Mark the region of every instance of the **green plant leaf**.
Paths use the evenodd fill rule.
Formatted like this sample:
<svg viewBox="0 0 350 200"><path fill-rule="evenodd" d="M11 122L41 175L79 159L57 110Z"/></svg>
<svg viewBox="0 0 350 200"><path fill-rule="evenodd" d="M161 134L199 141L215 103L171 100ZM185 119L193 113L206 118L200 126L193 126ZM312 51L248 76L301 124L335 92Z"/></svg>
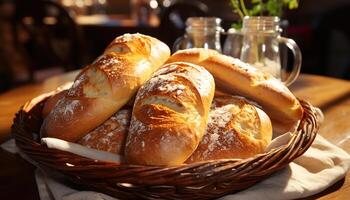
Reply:
<svg viewBox="0 0 350 200"><path fill-rule="evenodd" d="M260 14L263 10L261 9L263 8L261 4L256 4L258 5L255 5L248 11L250 16L256 16Z"/></svg>
<svg viewBox="0 0 350 200"><path fill-rule="evenodd" d="M238 23L233 23L231 26L231 27L236 29L239 30L242 28L242 22L236 22Z"/></svg>
<svg viewBox="0 0 350 200"><path fill-rule="evenodd" d="M234 12L238 14L240 16L241 20L242 20L244 16L240 6L239 0L231 0L230 3L232 7L233 11Z"/></svg>
<svg viewBox="0 0 350 200"><path fill-rule="evenodd" d="M244 0L240 0L240 6L242 11L244 15L245 16L249 15L247 8L246 10L245 1Z"/></svg>
<svg viewBox="0 0 350 200"><path fill-rule="evenodd" d="M298 4L299 6L298 0L283 0L283 6L284 6L291 10L294 9L298 8Z"/></svg>
<svg viewBox="0 0 350 200"><path fill-rule="evenodd" d="M268 0L266 3L266 10L268 15L273 16L281 16L282 14L282 12L283 2L278 0Z"/></svg>
<svg viewBox="0 0 350 200"><path fill-rule="evenodd" d="M244 16L248 15L251 16L263 15L276 16L281 16L283 12L283 8L291 9L295 9L298 8L299 4L299 0L230 0L231 8L232 6L233 11L239 15L241 19L242 20Z"/></svg>
<svg viewBox="0 0 350 200"><path fill-rule="evenodd" d="M292 10L293 9L299 8L298 7L299 5L298 0L290 0L288 6L288 8Z"/></svg>

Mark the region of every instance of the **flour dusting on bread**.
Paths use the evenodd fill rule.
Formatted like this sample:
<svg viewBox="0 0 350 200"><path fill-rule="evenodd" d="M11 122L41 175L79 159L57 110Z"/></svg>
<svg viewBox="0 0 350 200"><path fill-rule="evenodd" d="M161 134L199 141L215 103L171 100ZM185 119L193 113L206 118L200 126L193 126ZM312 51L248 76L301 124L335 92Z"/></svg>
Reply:
<svg viewBox="0 0 350 200"><path fill-rule="evenodd" d="M92 148L122 155L123 153L125 143L125 139L128 132L129 124L131 116L131 110L127 109L123 109L117 112L101 125L96 128L84 136L78 143L88 147Z"/></svg>
<svg viewBox="0 0 350 200"><path fill-rule="evenodd" d="M54 110L52 111L52 115L55 116L55 120L56 120L60 118L66 119L64 120L67 121L71 120L74 114L74 113L79 112L83 110L83 106L82 106L80 101L78 100L74 100L67 102L64 98L60 100L59 100L56 105Z"/></svg>
<svg viewBox="0 0 350 200"><path fill-rule="evenodd" d="M187 163L191 163L200 161L220 159L245 158L250 157L263 152L266 146L271 141L272 129L271 122L265 113L263 114L259 112L257 107L254 106L247 101L239 97L225 95L223 96L219 96L215 98L212 104L205 135L196 150L186 162ZM262 133L267 137L261 137Z"/></svg>
<svg viewBox="0 0 350 200"><path fill-rule="evenodd" d="M182 164L193 152L204 135L210 105L213 97L214 89L214 81L212 76L202 67L187 63L178 62L164 66L154 74L152 78L141 87L137 94L134 105L133 114L127 139L125 155L128 162L136 164L165 165Z"/></svg>

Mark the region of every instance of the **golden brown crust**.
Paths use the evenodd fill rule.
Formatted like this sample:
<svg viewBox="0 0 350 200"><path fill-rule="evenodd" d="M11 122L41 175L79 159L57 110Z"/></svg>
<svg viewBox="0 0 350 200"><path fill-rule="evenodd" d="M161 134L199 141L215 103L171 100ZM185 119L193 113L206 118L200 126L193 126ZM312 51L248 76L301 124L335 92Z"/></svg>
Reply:
<svg viewBox="0 0 350 200"><path fill-rule="evenodd" d="M127 34L118 37L106 48L105 52L90 65L84 68L75 80L73 85L63 99L59 102L45 119L41 128L41 135L44 137L53 137L73 142L75 142L83 137L87 133L105 121L130 100L144 82L150 78L153 73L166 61L170 54L170 50L164 43L154 38L140 34Z"/></svg>
<svg viewBox="0 0 350 200"><path fill-rule="evenodd" d="M95 149L105 151L122 155L124 154L125 140L128 132L131 115L131 108L124 108L117 112L102 124L87 134L81 139L76 143Z"/></svg>
<svg viewBox="0 0 350 200"><path fill-rule="evenodd" d="M51 111L60 99L61 99L65 96L68 91L68 90L72 85L74 83L70 82L68 82L58 87L54 90L48 93L48 97L44 105L42 113L43 118L45 118Z"/></svg>
<svg viewBox="0 0 350 200"><path fill-rule="evenodd" d="M231 94L243 96L255 101L261 105L263 109L270 117L273 124L274 132L281 134L293 128L298 121L302 118L303 110L299 102L286 86L270 75L259 71L251 66L231 57L220 54L214 50L202 49L188 49L186 50L178 51L169 58L167 62L168 63L179 61L194 63L204 67L214 76L216 85L218 89Z"/></svg>
<svg viewBox="0 0 350 200"><path fill-rule="evenodd" d="M127 139L125 153L126 160L131 163L137 164L156 165L174 165L181 164L193 153L203 136L205 129L209 110L214 92L214 81L212 76L203 68L192 64L179 62L166 65L156 72L154 76L140 88L137 94L134 106L129 132Z"/></svg>
<svg viewBox="0 0 350 200"><path fill-rule="evenodd" d="M45 103L43 108L42 115L44 119L51 111L58 102L61 99L67 94L68 90L65 90L61 91L56 94L53 94L55 95L49 97Z"/></svg>
<svg viewBox="0 0 350 200"><path fill-rule="evenodd" d="M212 106L205 135L196 150L186 162L187 163L192 163L202 161L221 159L242 159L250 157L263 152L268 144L270 143L272 136L272 126L269 117L264 112L241 97L236 97L225 95L215 96Z"/></svg>

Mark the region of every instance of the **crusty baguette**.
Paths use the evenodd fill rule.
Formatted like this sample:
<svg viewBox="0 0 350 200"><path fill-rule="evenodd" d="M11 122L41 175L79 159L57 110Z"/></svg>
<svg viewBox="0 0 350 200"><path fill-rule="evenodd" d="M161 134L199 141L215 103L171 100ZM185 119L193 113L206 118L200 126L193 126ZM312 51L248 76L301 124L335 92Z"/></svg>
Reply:
<svg viewBox="0 0 350 200"><path fill-rule="evenodd" d="M44 119L52 110L59 101L67 94L68 90L69 89L65 90L57 91L58 92L49 97L48 98L44 105L42 112L42 115Z"/></svg>
<svg viewBox="0 0 350 200"><path fill-rule="evenodd" d="M100 125L88 133L81 139L77 141L77 143L87 147L99 150L117 154L122 155L124 154L125 141L127 133L129 128L131 113L132 108L129 106L125 106ZM50 93L53 96L48 97L44 105L42 113L43 117L45 118L59 101L64 98L69 89L68 84L63 87L59 87L54 91Z"/></svg>
<svg viewBox="0 0 350 200"><path fill-rule="evenodd" d="M268 144L270 143L272 136L272 126L269 117L260 109L251 104L242 97L237 97L225 95L214 98L211 110L209 114L209 119L205 135L196 150L186 162L187 163L192 163L202 161L221 159L232 159L236 158L241 159L247 158L263 152Z"/></svg>
<svg viewBox="0 0 350 200"><path fill-rule="evenodd" d="M59 100L63 98L70 87L72 86L73 82L66 82L66 83L58 87L54 90L46 94L48 94L47 100L45 102L42 113L43 118L45 118L51 111L57 103Z"/></svg>
<svg viewBox="0 0 350 200"><path fill-rule="evenodd" d="M133 110L125 151L125 157L128 162L135 164L158 165L176 165L181 164L193 153L203 136L205 132L209 110L214 94L214 81L212 75L203 68L189 63L178 62L166 65L156 72L154 76L140 88L137 94Z"/></svg>
<svg viewBox="0 0 350 200"><path fill-rule="evenodd" d="M216 87L220 90L227 92L231 94L243 96L256 102L261 105L264 111L268 114L272 121L273 129L276 134L281 134L293 128L302 117L303 111L301 104L285 85L270 75L259 71L255 68L234 58L223 55L213 50L196 48L178 51L169 58L167 62L168 63L180 61L193 63L204 67L214 76Z"/></svg>
<svg viewBox="0 0 350 200"><path fill-rule="evenodd" d="M72 142L75 142L83 137L87 133L105 121L129 101L143 83L149 79L152 75L166 60L170 54L169 48L162 42L154 38L139 34L127 34L118 37L106 48L105 52L90 65L84 68L75 80L73 85L65 96L58 102L54 108L45 119L41 128L41 133L42 137L53 137Z"/></svg>
<svg viewBox="0 0 350 200"><path fill-rule="evenodd" d="M76 143L95 149L105 151L122 155L124 154L125 140L128 132L131 115L131 108L124 107L117 112L102 124L87 134L81 139Z"/></svg>

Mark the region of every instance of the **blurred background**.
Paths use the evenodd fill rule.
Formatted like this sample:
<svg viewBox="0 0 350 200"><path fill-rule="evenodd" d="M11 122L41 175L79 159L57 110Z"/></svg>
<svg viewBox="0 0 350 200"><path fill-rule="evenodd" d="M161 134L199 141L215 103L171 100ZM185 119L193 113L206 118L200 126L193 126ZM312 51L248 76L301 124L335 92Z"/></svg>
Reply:
<svg viewBox="0 0 350 200"><path fill-rule="evenodd" d="M214 16L222 19L222 27L227 31L239 18L232 10L229 0L98 0L0 0L0 92L4 91L23 84L40 82L49 77L80 68L93 61L116 36L126 33L144 33L158 38L172 47L175 40L185 33L185 22L188 17L195 16ZM350 80L350 27L347 22L350 18L350 0L304 0L299 2L299 9L286 11L282 17L286 23L284 27L284 34L296 41L300 48L303 56L302 73L320 74Z"/></svg>

